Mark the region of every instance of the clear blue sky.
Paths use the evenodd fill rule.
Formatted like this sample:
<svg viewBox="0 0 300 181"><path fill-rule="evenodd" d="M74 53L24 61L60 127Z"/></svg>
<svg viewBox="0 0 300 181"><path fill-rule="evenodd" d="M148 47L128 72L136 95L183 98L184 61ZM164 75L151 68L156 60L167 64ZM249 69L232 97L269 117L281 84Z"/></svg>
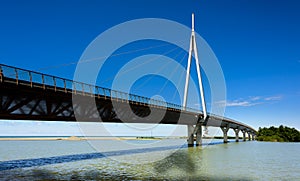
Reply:
<svg viewBox="0 0 300 181"><path fill-rule="evenodd" d="M300 103L300 2L295 0L242 0L238 1L228 0L196 0L174 1L150 0L136 1L132 0L88 1L0 1L0 63L32 70L42 70L46 73L72 79L75 68L75 65L56 68L45 68L77 61L90 42L102 32L113 26L126 21L139 18L166 18L190 26L190 14L195 11L196 21L196 30L209 44L218 58L222 67L226 81L227 91L227 101L226 116L247 123L255 128L274 125L278 126L282 124L300 129L299 107ZM13 129L18 125L29 125L28 132L36 125L42 131L45 127L40 125L57 124L61 123L29 123L15 124L19 121L11 123L5 121L1 123L1 132ZM73 126L64 125L69 128Z"/></svg>

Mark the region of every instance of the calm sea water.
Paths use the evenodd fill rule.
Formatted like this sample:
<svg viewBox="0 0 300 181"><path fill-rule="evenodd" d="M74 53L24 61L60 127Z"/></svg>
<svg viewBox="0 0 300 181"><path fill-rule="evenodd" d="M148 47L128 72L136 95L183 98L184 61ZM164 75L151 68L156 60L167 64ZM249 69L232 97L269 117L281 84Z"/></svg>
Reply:
<svg viewBox="0 0 300 181"><path fill-rule="evenodd" d="M0 141L0 180L113 180L300 180L300 158L299 154L300 148L300 143L282 143L254 142L256 141L224 144L215 144L197 148L189 148L185 145L181 145L183 140L173 140L168 144L154 147L151 140L134 140L126 141L126 143L134 145L145 145L141 147L130 149L116 146L120 142L108 140L101 140L96 143L104 146L101 154L96 150L86 141ZM215 143L221 140L213 141Z"/></svg>

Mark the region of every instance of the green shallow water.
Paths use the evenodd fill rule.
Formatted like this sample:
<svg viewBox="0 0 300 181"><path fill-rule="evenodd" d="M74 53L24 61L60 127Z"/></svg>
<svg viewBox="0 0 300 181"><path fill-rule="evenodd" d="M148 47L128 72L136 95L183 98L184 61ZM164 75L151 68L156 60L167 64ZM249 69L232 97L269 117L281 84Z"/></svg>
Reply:
<svg viewBox="0 0 300 181"><path fill-rule="evenodd" d="M189 148L185 147L172 150L173 154L168 150L160 149L143 152L135 152L125 151L121 154L113 155L106 157L96 158L51 164L45 164L42 166L32 166L21 168L3 170L3 163L12 160L16 160L15 164L20 164L22 160L31 159L33 163L35 158L40 158L57 157L58 160L62 158L58 156L68 155L88 154L97 152L85 141L0 141L0 180L300 180L300 158L299 153L300 147L300 143L280 143L258 142L246 142L210 145L202 148ZM154 162L152 160L165 154L165 158ZM149 161L148 163L143 163L141 159ZM112 141L108 144L118 144ZM139 158L142 164L135 164L139 162Z"/></svg>

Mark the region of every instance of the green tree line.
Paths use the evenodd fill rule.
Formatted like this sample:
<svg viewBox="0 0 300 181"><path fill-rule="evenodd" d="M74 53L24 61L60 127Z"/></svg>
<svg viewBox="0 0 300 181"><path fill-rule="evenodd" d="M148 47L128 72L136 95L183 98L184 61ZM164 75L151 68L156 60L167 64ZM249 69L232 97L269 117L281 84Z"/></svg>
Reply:
<svg viewBox="0 0 300 181"><path fill-rule="evenodd" d="M300 142L300 133L297 129L293 128L286 127L286 126L281 125L277 128L273 126L269 128L263 128L259 127L259 128L256 140L257 139L259 141L263 141L282 142Z"/></svg>

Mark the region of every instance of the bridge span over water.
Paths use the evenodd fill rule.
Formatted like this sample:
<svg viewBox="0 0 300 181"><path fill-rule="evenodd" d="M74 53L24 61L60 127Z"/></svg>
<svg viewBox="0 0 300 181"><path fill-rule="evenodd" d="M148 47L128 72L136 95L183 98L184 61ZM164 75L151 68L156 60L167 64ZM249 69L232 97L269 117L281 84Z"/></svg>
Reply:
<svg viewBox="0 0 300 181"><path fill-rule="evenodd" d="M15 120L32 120L55 121L78 121L126 123L148 123L171 124L180 124L188 126L189 137L188 141L189 145L194 145L194 129L195 125L206 126L220 127L222 129L225 143L227 142L227 133L229 129L233 129L236 134L236 141L240 140L238 133L242 130L244 142L245 141L247 132L249 140L254 139L256 134L256 130L245 124L231 119L208 113L206 120L203 120L203 112L201 111L189 108L183 108L182 106L170 103L165 103L161 101L140 96L112 90L105 88L48 75L41 73L0 64L0 119ZM97 110L88 104L84 104L85 101L81 101L82 104L74 104L71 98L76 99L92 100L96 102ZM146 117L152 112L163 113L164 115L159 123L152 116ZM196 145L201 144L202 138L202 129L200 129L200 133L196 134ZM130 110L124 108L130 104ZM122 113L122 119L119 118ZM118 107L114 107L117 103Z"/></svg>
<svg viewBox="0 0 300 181"><path fill-rule="evenodd" d="M234 129L237 142L239 139L239 132L242 131L244 142L246 139L246 132L249 140L254 139L256 134L256 130L246 124L227 118L213 114L207 113L199 62L195 37L194 24L194 14L192 14L192 24L188 62L185 84L183 106L178 105L127 93L100 87L88 84L82 82L78 82L36 72L0 64L0 119L25 120L65 121L113 122L120 123L148 123L171 124L180 124L187 125L188 129L188 146L194 146L194 136L196 136L196 145L202 145L202 126L207 126L220 127L223 132L224 142L228 143L227 134L230 129ZM203 111L192 109L187 107L188 88L190 76L190 71L192 59L192 53L194 53Z"/></svg>

